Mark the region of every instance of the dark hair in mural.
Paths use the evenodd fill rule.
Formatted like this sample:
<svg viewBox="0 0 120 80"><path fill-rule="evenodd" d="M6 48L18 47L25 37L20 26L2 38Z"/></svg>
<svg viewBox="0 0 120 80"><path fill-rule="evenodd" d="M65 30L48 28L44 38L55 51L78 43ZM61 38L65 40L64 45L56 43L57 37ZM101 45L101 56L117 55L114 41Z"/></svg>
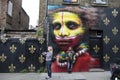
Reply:
<svg viewBox="0 0 120 80"><path fill-rule="evenodd" d="M55 9L49 11L48 14L51 15L54 13L62 11L60 12L64 11L71 12L78 14L79 16L82 20L83 24L87 26L89 28L96 27L98 23L99 18L97 17L99 17L98 14L98 10L95 8L86 8L82 7L84 8L74 7L64 7Z"/></svg>

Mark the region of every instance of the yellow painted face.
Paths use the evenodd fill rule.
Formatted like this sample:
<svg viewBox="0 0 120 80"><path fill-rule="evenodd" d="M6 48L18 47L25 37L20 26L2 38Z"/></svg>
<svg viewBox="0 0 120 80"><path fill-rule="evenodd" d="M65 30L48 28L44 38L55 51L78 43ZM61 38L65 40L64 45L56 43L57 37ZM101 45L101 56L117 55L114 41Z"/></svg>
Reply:
<svg viewBox="0 0 120 80"><path fill-rule="evenodd" d="M55 36L60 37L71 37L81 35L85 32L82 22L78 15L74 13L70 12L56 12L58 13L54 13L53 16L53 23L52 21Z"/></svg>

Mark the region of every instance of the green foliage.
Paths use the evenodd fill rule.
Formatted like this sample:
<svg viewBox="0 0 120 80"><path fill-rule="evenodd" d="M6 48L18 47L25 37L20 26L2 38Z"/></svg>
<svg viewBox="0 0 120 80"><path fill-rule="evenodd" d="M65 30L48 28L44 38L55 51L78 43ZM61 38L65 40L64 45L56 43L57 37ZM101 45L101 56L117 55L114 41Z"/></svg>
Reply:
<svg viewBox="0 0 120 80"><path fill-rule="evenodd" d="M24 69L19 72L21 73L27 73L29 71L26 69Z"/></svg>
<svg viewBox="0 0 120 80"><path fill-rule="evenodd" d="M42 28L38 28L37 31L37 37L39 37L43 36L44 29Z"/></svg>
<svg viewBox="0 0 120 80"><path fill-rule="evenodd" d="M38 72L36 73L42 73L46 72L46 68L44 66L42 67L36 71Z"/></svg>

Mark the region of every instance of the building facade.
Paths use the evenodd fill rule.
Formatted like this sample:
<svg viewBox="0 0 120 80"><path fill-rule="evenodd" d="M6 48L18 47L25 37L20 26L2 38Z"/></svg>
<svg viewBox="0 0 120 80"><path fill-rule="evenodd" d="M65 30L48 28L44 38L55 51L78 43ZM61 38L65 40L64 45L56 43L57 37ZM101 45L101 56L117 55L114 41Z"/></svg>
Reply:
<svg viewBox="0 0 120 80"><path fill-rule="evenodd" d="M13 30L27 30L29 27L29 17L27 13L26 13L22 7L22 0L0 0L0 28L2 29L3 28Z"/></svg>
<svg viewBox="0 0 120 80"><path fill-rule="evenodd" d="M45 35L44 38L40 37L40 38L33 38L29 35L26 35L30 37L24 37L25 35L33 32L33 37L36 32L36 31L31 30L31 32L27 32L16 30L16 34L18 34L17 38L7 38L1 38L0 41L0 49L1 47L0 54L0 72L22 72L24 71L29 72L27 71L32 72L37 71L44 72L45 65L44 63L45 59L43 55L42 56L42 52L46 51L48 44L53 46L54 52L54 57L58 56L56 61L52 62L54 64L52 68L53 72L62 72L67 71L66 64L66 62L61 59L64 58L64 55L60 53L58 55L58 52L65 49L67 45L68 45L74 42L78 42L80 43L80 47L79 45L75 46L74 50L75 52L75 58L73 64L73 68L75 72L88 71L92 69L93 68L101 68L105 70L110 70L110 64L114 62L114 60L120 57L120 41L119 43L120 37L120 27L119 29L120 23L120 15L119 0L115 0L118 2L114 2L113 0L101 0L93 0L90 4L90 5L85 3L90 1L86 0L64 0L64 2L61 0L48 0L48 4L46 0L40 0L40 6L39 25L37 25L41 28L42 27L47 29L47 31L45 31ZM69 39L69 36L66 41L66 39L61 39L61 37L57 39L55 38L54 33L55 31L58 36L59 35L57 31L57 30L60 31L61 27L61 25L65 25L70 26L71 27L62 27L62 28L66 28L62 31L66 33L67 31L63 31L66 29L71 32L72 30L69 29L74 29L74 30L79 28L77 22L76 24L76 20L74 21L68 21L66 25L58 22L63 20L64 23L64 20L65 16L63 17L62 15L62 20L61 20L60 16L57 21L59 21L54 24L51 24L52 20L56 20L54 18L49 19L49 15L47 14L51 11L59 11L60 10L72 12L70 11L76 11L76 13L82 14L79 12L83 11L87 12L89 20L93 20L92 22L88 22L92 25L85 25L86 29L84 30L88 30L88 34L87 32L83 40L75 40L75 38ZM15 33L12 32L15 30L11 30L10 32L9 30L10 37L14 37L10 35ZM92 27L94 24L97 20L99 21L96 26ZM90 56L86 58L84 54L86 54L90 53ZM88 65L87 63L89 62L88 59L92 60L94 62L92 62ZM99 18L95 17L94 9L97 14ZM77 36L75 35L78 33L74 34L74 32L78 32L80 31L80 30L76 31L74 31L73 30L73 35ZM69 8L61 9L64 8L63 5L67 6ZM79 1L70 3L67 1ZM61 60L61 63L57 63L58 61L58 57L60 61ZM88 47L84 42L88 42ZM62 35L62 38L67 35L67 33L66 35ZM3 7L0 7L0 12L2 8ZM60 45L61 49L57 46ZM47 5L49 7L49 11L47 7ZM48 28L51 27L54 26L54 28ZM76 17L78 21L78 16ZM78 10L78 9L82 9L83 10ZM79 42L80 41L84 41L83 42ZM83 51L79 51L79 49L81 50ZM58 15L54 17L56 17L59 15L57 14ZM87 19L82 18L85 20ZM11 15L11 13L8 14ZM75 17L70 18L71 19ZM42 32L43 31L39 32L42 33ZM88 50L86 53L86 50ZM54 31L54 32L50 32L53 31ZM52 42L55 41L57 42ZM59 44L54 44L57 43ZM86 49L87 48L88 48L90 49Z"/></svg>
<svg viewBox="0 0 120 80"><path fill-rule="evenodd" d="M86 9L94 8L89 11L99 10L98 11L99 17L99 21L95 27L91 28L88 28L91 26L87 26L87 27L89 30L89 32L87 36L87 40L89 44L89 52L94 58L95 56L99 57L100 62L101 66L101 68L104 68L105 70L109 70L109 68L110 64L114 62L114 59L119 58L119 51L120 49L119 42L116 40L119 39L119 30L120 32L119 25L120 25L118 21L119 21L119 17L120 17L119 13L120 9L119 10L120 5L119 0L114 1L112 0L47 0L47 4L45 0L40 0L40 9L39 24L43 24L42 23L47 20L43 20L46 19L47 19L49 24L45 26L44 24L43 26L44 28L48 28L54 26L54 27L48 31L46 31L44 32L49 32L48 36L52 35L55 32L50 33L49 31L54 31L56 31L55 35L56 34L58 29L58 32L61 27L58 26L62 25L64 25L59 23L59 22L54 25L53 26L54 21L53 23L49 23L52 22L53 18L51 19L49 19L49 13L50 13L48 9L49 8L52 14L52 11L59 12L59 10L61 11L71 11L72 13L72 9L77 13L77 10L75 10L74 9L82 8L88 10ZM48 45L49 43L54 46L55 50L57 49L53 41L53 44L51 44L52 39L53 40L55 41L54 37L49 37L48 42L49 40ZM66 9L62 9L63 7L67 7L71 7L67 10L67 8ZM56 68L56 72L58 70L60 69ZM88 17L90 17L94 15L94 14L90 16ZM59 46L59 42L58 40L58 44ZM48 7L48 8L46 7L47 5ZM54 28L55 26L55 30L54 30ZM63 18L62 20L64 21ZM60 50L59 47L58 49ZM91 14L90 12L89 14ZM75 1L77 2L74 2ZM92 26L92 23L91 24ZM61 41L62 43L62 40Z"/></svg>
<svg viewBox="0 0 120 80"><path fill-rule="evenodd" d="M40 24L46 15L47 7L47 5L67 5L80 6L93 6L98 7L99 5L100 4L95 4L94 6L93 2L96 1L96 2L99 1L100 3L101 0L74 0L79 2L76 4L65 4L64 1L73 1L71 0L40 0L39 13L39 24ZM102 0L108 2L107 3L107 7L120 7L120 0L115 0L117 1L111 0ZM47 3L46 4L46 2L47 2Z"/></svg>

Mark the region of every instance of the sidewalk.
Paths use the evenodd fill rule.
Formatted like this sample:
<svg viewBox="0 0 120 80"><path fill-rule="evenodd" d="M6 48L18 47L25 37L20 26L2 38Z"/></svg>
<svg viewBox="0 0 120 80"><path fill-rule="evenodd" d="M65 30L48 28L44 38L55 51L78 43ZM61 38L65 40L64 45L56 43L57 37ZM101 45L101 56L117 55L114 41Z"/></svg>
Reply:
<svg viewBox="0 0 120 80"><path fill-rule="evenodd" d="M102 72L77 72L69 74L70 73L53 73L52 76L52 80L110 80L110 72L109 71L106 71ZM0 73L0 80L45 80L45 78L47 75L47 73Z"/></svg>

